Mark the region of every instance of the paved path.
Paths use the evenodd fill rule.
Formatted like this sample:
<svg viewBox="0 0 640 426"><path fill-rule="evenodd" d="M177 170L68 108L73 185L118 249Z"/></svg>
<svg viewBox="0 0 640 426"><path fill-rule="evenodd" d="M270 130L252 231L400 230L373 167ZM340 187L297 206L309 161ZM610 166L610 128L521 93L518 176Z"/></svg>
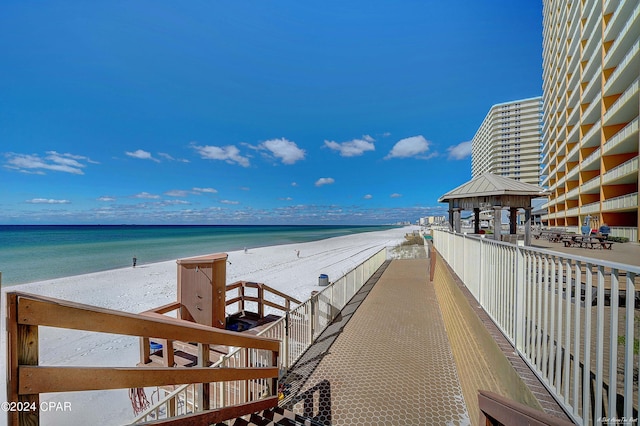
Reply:
<svg viewBox="0 0 640 426"><path fill-rule="evenodd" d="M345 308L337 319L318 339L316 344L309 349L283 381L287 385L289 393L285 400L285 407L327 425L466 425L470 423L451 350L434 289L428 282L428 259L394 260L388 263L372 277Z"/></svg>

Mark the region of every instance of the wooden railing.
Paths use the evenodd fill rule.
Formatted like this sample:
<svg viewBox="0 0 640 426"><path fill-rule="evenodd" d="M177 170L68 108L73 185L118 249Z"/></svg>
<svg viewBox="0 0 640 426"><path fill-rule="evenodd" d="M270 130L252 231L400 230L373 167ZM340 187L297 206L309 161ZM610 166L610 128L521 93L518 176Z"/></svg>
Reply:
<svg viewBox="0 0 640 426"><path fill-rule="evenodd" d="M480 390L478 394L478 401L480 412L480 425L491 426L499 426L503 425L516 426L534 425L541 426L545 425L552 426L572 426L573 423L563 419L555 417L522 404L508 399L489 391Z"/></svg>
<svg viewBox="0 0 640 426"><path fill-rule="evenodd" d="M8 413L9 425L40 424L39 394L47 393L135 388L196 383L205 397L210 383L218 382L262 380L269 384L268 395L260 400L255 400L242 404L210 410L207 397L201 398L200 412L188 415L188 424L208 424L232 418L277 405L277 390L279 342L275 340L226 331L156 314L139 315L18 292L7 292L8 399L11 403L36 409ZM41 326L143 337L148 338L197 342L201 353L208 353L208 345L224 345L263 351L272 354L266 367L209 368L201 364L188 369L171 367L149 368L46 366L39 365L39 330ZM182 416L158 424L173 424L177 421L187 421L186 417Z"/></svg>
<svg viewBox="0 0 640 426"><path fill-rule="evenodd" d="M257 313L260 317L264 317L264 307L267 306L284 312L290 312L292 303L299 306L302 302L294 298L268 286L262 283L243 281L239 281L226 286L227 294L232 291L237 289L237 296L226 299L226 307L238 303L238 312L244 311L246 307L246 302L253 302L257 304ZM264 297L269 293L283 299L284 306L268 300ZM246 289L256 289L257 293L255 296L247 294Z"/></svg>

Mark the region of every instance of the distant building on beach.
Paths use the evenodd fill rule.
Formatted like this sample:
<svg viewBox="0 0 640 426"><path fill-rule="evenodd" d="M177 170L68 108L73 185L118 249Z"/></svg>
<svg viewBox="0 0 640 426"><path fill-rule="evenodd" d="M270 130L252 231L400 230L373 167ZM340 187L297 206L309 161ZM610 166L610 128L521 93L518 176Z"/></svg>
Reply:
<svg viewBox="0 0 640 426"><path fill-rule="evenodd" d="M487 172L536 185L540 185L540 172L541 168L540 157L541 152L542 104L542 97L537 97L503 103L492 106L472 140L472 179Z"/></svg>
<svg viewBox="0 0 640 426"><path fill-rule="evenodd" d="M445 222L447 220L445 216L427 216L419 219L419 225L424 226L441 224Z"/></svg>
<svg viewBox="0 0 640 426"><path fill-rule="evenodd" d="M639 241L638 226L640 219L638 192L639 173L639 111L640 27L639 23L640 3L636 0L611 0L604 2L597 0L570 1L566 0L544 0L543 5L543 179L542 183L551 193L542 221L553 227L562 227L578 232L586 217L590 217L590 226L595 229L605 223L609 225L612 235L628 237L632 241Z"/></svg>

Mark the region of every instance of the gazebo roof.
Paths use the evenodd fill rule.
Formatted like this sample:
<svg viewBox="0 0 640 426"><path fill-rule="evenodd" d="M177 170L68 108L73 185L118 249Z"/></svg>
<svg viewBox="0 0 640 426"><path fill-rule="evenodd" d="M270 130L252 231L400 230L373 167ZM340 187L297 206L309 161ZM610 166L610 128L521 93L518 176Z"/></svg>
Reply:
<svg viewBox="0 0 640 426"><path fill-rule="evenodd" d="M514 195L515 196L527 196L533 198L545 196L547 193L542 187L522 182L487 172L482 175L477 177L466 183L456 188L439 198L438 202L445 202L456 199L465 199L481 197L489 197Z"/></svg>

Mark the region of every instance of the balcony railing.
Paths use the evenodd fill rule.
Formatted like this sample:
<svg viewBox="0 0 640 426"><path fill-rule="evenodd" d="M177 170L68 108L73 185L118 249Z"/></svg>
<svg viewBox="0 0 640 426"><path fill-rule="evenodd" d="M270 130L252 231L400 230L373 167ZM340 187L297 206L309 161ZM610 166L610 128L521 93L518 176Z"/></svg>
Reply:
<svg viewBox="0 0 640 426"><path fill-rule="evenodd" d="M624 195L603 201L603 211L608 211L612 210L638 208L638 192L631 194Z"/></svg>
<svg viewBox="0 0 640 426"><path fill-rule="evenodd" d="M637 99L638 95L639 85L640 78L638 78L628 87L620 98L615 101L615 102L605 114L603 118L605 125L608 125L616 122L615 117L624 110L624 106L636 103L636 107L635 112L637 115ZM633 110L628 113L633 114Z"/></svg>
<svg viewBox="0 0 640 426"><path fill-rule="evenodd" d="M637 176L639 162L638 157L636 157L608 171L603 177L603 184L607 184L620 178L633 173Z"/></svg>
<svg viewBox="0 0 640 426"><path fill-rule="evenodd" d="M635 135L637 136L639 129L639 119L637 116L634 120L627 125L620 131L613 136L610 140L606 142L603 148L604 153L606 156L609 152L620 144L622 144L631 139Z"/></svg>

